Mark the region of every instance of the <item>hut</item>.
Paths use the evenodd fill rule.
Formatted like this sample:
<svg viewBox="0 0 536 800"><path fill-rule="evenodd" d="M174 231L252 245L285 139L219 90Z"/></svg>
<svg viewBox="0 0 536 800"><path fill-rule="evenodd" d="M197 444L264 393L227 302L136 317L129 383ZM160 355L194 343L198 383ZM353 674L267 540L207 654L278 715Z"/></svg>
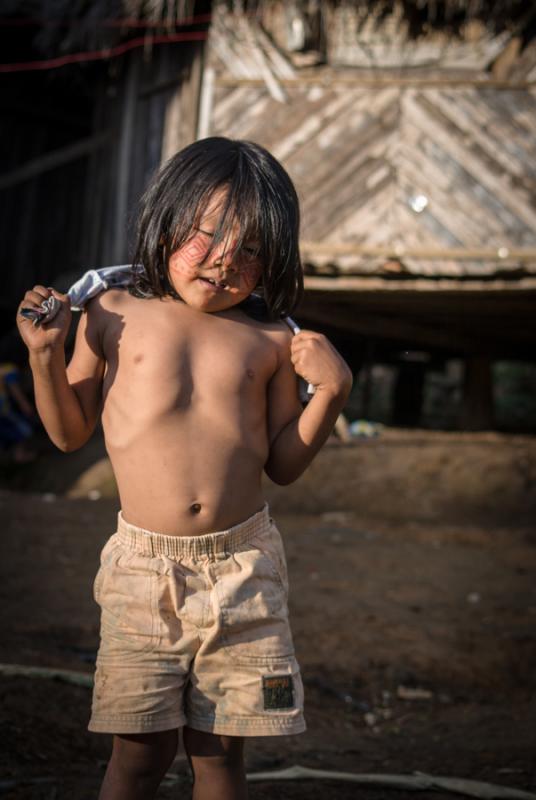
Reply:
<svg viewBox="0 0 536 800"><path fill-rule="evenodd" d="M297 184L303 206L303 248L307 291L298 317L302 323L328 332L359 375L353 415L367 417L384 401L389 421L401 425L436 424L441 427L493 428L493 364L515 360L533 363L536 343L536 136L536 55L534 14L521 2L475 3L345 2L140 2L91 3L83 13L64 0L46 4L48 17L35 18L36 3L18 1L2 19L3 62L0 72L8 124L2 129L4 166L0 184L5 202L1 221L8 289L2 302L11 310L27 284L75 274L85 267L121 261L128 257L128 221L148 176L170 153L194 138L218 134L258 141L280 158ZM35 67L8 72L24 59ZM54 68L50 61L63 59L66 66Z"/></svg>
<svg viewBox="0 0 536 800"><path fill-rule="evenodd" d="M161 161L196 137L198 102L211 6L210 2L145 3L140 1L74 4L66 0L43 2L3 2L0 23L1 52L0 79L4 123L0 132L2 167L0 171L2 253L4 284L1 334L11 339L14 312L24 290L35 283L53 283L64 289L83 269L126 261L129 254L129 233L138 198Z"/></svg>
<svg viewBox="0 0 536 800"><path fill-rule="evenodd" d="M534 361L536 338L536 48L533 42L534 15L503 6L500 16L491 4L421 4L421 10L404 3L293 3L258 4L256 17L237 16L220 9L212 25L209 70L205 85L203 132L253 139L267 146L285 164L298 186L303 208L303 244L307 291L301 311L301 322L328 331L360 375L357 413L369 415L375 370L382 363L391 379L390 421L403 425L422 425L423 402L428 403L443 427L493 428L493 363L512 360ZM436 399L424 391L437 383ZM534 401L529 416L535 426Z"/></svg>

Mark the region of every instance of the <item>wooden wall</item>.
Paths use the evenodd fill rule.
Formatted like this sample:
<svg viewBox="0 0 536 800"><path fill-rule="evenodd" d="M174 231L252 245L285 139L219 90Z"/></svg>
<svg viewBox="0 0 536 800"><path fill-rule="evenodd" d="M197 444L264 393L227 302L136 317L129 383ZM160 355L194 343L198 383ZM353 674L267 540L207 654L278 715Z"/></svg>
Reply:
<svg viewBox="0 0 536 800"><path fill-rule="evenodd" d="M156 48L151 54L139 50L109 62L90 67L71 66L51 72L1 76L0 93L4 119L0 131L0 233L2 237L1 266L4 284L0 301L0 337L12 329L14 311L25 289L37 283L65 288L83 269L128 261L132 247L132 231L138 199L163 156L195 139L203 49L203 43L183 43Z"/></svg>

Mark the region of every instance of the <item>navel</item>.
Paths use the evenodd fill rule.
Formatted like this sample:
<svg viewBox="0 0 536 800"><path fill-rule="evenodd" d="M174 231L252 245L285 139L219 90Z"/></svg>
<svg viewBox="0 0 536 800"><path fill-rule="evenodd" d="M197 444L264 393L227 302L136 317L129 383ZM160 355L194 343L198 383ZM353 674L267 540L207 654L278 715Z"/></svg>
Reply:
<svg viewBox="0 0 536 800"><path fill-rule="evenodd" d="M201 509L201 504L197 503L193 503L190 507L190 510L192 514L196 514L200 513Z"/></svg>
<svg viewBox="0 0 536 800"><path fill-rule="evenodd" d="M250 378L254 378L255 374L254 370L250 368L249 367L246 371L247 376Z"/></svg>

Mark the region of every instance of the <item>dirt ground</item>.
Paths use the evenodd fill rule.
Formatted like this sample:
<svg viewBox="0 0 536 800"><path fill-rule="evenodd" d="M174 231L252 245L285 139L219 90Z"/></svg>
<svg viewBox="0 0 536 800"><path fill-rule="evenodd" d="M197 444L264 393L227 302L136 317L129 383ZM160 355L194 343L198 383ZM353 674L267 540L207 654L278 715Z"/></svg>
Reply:
<svg viewBox="0 0 536 800"><path fill-rule="evenodd" d="M536 792L536 529L523 522L495 525L396 521L328 509L315 514L276 514L286 544L291 586L290 604L296 648L305 681L307 733L283 739L259 739L249 743L247 759L249 772L280 769L295 764L321 769L363 773L411 774L415 772L474 779ZM0 491L4 523L0 594L3 623L0 662L63 668L91 673L98 642L98 611L90 592L101 546L113 529L118 504L113 500L70 499L47 492L27 493L12 488ZM110 738L86 732L91 690L54 680L0 675L0 794L13 799L59 800L95 798L110 749ZM294 782L254 782L250 786L251 800L282 798L400 800L453 797L451 793L363 788L350 783L310 780ZM190 797L190 779L181 752L158 796L163 800Z"/></svg>

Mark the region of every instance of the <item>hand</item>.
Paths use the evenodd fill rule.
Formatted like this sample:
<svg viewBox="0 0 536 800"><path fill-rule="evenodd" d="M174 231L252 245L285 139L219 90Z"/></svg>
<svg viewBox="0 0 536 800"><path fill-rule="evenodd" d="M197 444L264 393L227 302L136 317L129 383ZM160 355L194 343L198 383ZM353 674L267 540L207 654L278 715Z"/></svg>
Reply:
<svg viewBox="0 0 536 800"><path fill-rule="evenodd" d="M348 395L352 385L352 374L346 363L326 337L319 333L304 330L293 337L291 344L291 360L297 373L318 390L329 391L336 395Z"/></svg>
<svg viewBox="0 0 536 800"><path fill-rule="evenodd" d="M62 294L53 289L38 285L26 293L17 311L17 327L22 338L30 351L35 353L40 352L51 351L63 346L70 326L71 318L70 301L67 295ZM22 308L39 308L43 300L48 299L52 294L61 304L59 311L50 322L43 322L38 326L34 326L31 320L26 319L20 312Z"/></svg>

